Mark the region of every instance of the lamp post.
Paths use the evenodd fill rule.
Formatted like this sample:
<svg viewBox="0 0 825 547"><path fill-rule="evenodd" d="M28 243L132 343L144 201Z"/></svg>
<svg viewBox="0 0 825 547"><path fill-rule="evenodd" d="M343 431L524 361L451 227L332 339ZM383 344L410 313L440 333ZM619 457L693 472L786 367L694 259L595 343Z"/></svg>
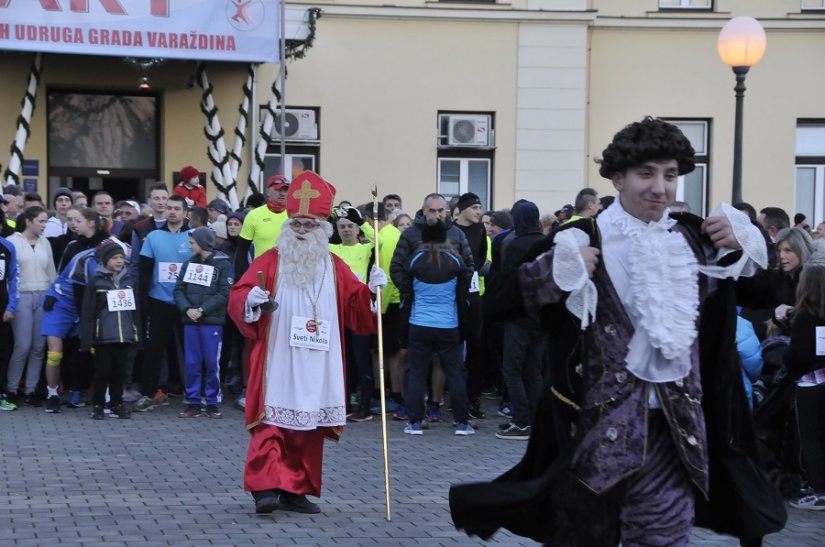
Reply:
<svg viewBox="0 0 825 547"><path fill-rule="evenodd" d="M757 20L748 16L740 16L732 19L725 24L718 36L717 47L720 58L724 63L732 68L736 79L735 89L736 97L734 147L732 189L732 203L742 202L742 133L743 105L745 88L745 79L750 67L756 65L764 55L766 47L766 34L763 28Z"/></svg>

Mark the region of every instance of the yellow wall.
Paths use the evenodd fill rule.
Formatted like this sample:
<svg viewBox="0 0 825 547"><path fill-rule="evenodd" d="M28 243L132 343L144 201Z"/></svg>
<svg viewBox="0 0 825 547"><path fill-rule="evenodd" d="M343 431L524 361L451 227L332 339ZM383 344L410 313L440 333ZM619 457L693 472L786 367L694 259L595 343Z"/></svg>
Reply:
<svg viewBox="0 0 825 547"><path fill-rule="evenodd" d="M734 74L719 60L716 50L717 30L638 30L630 31L597 29L592 32L589 147L592 157L598 157L615 132L625 124L647 115L666 117L711 118L709 205L712 209L721 200L730 201L734 126ZM795 130L798 118L825 118L820 91L825 88L825 59L811 52L825 51L825 35L820 31L769 31L767 52L761 63L751 69L746 81L747 89L744 106L743 173L743 198L759 208L771 205L793 210ZM597 166L590 163L589 184L604 192L613 191L609 182L599 178Z"/></svg>
<svg viewBox="0 0 825 547"><path fill-rule="evenodd" d="M495 203L511 202L514 167L515 112L517 25L510 23L487 23L378 19L364 20L342 17L325 16L318 22L318 38L306 58L288 65L287 105L320 106L321 173L338 187L339 198L361 203L370 199L370 186L376 182L380 194L397 193L404 197L404 210L415 211L426 194L436 191L436 156L437 114L439 110L489 111L496 112ZM259 71L260 89L267 89L277 70L277 66L265 65Z"/></svg>

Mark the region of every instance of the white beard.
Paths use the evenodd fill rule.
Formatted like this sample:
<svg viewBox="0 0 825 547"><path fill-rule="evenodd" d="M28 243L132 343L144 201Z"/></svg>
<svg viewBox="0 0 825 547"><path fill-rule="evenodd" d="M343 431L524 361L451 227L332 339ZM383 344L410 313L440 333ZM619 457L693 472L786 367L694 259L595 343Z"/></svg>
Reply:
<svg viewBox="0 0 825 547"><path fill-rule="evenodd" d="M329 238L332 234L332 227L330 223L325 221L320 222L321 226L317 229L300 235L290 228L287 221L283 226L277 241L277 248L280 256L279 273L289 285L299 288L310 288L317 274L317 268L322 261L327 259Z"/></svg>

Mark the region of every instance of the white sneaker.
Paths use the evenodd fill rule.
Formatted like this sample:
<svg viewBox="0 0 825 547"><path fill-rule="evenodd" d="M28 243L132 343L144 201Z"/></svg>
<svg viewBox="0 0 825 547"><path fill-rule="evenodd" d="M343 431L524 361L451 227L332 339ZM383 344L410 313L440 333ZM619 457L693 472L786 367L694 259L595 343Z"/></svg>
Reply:
<svg viewBox="0 0 825 547"><path fill-rule="evenodd" d="M791 506L800 509L806 510L825 511L825 495L810 494L802 497L795 501L790 503Z"/></svg>
<svg viewBox="0 0 825 547"><path fill-rule="evenodd" d="M141 393L132 388L124 388L122 396L122 400L125 402L134 402L138 401L141 397Z"/></svg>

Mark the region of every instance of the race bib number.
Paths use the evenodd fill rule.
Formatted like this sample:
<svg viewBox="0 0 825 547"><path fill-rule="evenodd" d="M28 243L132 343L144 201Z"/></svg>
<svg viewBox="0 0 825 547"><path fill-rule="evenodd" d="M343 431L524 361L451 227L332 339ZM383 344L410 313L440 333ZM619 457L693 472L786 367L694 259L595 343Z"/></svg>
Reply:
<svg viewBox="0 0 825 547"><path fill-rule="evenodd" d="M182 264L178 262L160 262L159 265L158 281L161 283L176 283Z"/></svg>
<svg viewBox="0 0 825 547"><path fill-rule="evenodd" d="M108 310L111 312L136 310L136 304L133 291L132 289L117 289L106 291L107 293Z"/></svg>
<svg viewBox="0 0 825 547"><path fill-rule="evenodd" d="M480 292L479 281L479 277L478 272L473 272L472 278L470 283L469 292L472 293L476 293Z"/></svg>
<svg viewBox="0 0 825 547"><path fill-rule="evenodd" d="M319 320L316 321L311 318L307 317L294 316L292 319L290 341L290 346L325 351L329 351L330 329L330 325L329 321Z"/></svg>
<svg viewBox="0 0 825 547"><path fill-rule="evenodd" d="M201 264L189 263L183 278L184 282L210 287L215 268L212 266Z"/></svg>
<svg viewBox="0 0 825 547"><path fill-rule="evenodd" d="M816 347L815 345L816 352L816 356L821 356L825 355L825 327L815 327L816 331L815 333Z"/></svg>
<svg viewBox="0 0 825 547"><path fill-rule="evenodd" d="M6 262L2 260L0 260L0 280L4 280L5 278L5 274Z"/></svg>

